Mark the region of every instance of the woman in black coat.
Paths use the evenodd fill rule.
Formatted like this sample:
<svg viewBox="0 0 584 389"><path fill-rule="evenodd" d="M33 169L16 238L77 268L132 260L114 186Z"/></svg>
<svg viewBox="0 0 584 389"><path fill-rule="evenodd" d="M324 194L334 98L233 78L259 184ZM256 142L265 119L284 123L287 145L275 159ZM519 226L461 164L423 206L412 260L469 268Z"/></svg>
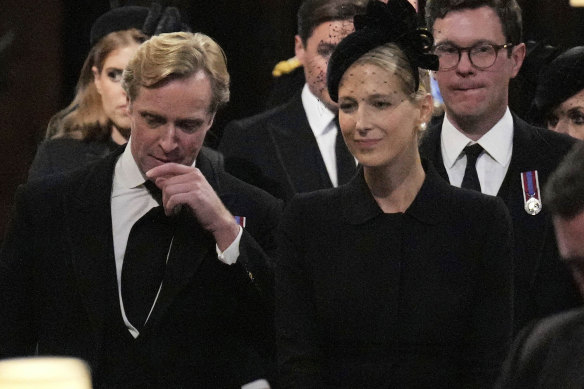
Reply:
<svg viewBox="0 0 584 389"><path fill-rule="evenodd" d="M68 106L54 115L49 122L46 134L46 140L40 144L29 171L29 180L76 169L103 158L119 146L126 143L130 135L130 119L127 109L126 95L121 86L122 72L138 48L149 36L163 32L172 32L188 28L181 21L177 8L169 7L163 10L159 4L153 4L150 8L139 6L131 6L115 8L100 16L92 26L90 36L91 48L81 70L74 99Z"/></svg>
<svg viewBox="0 0 584 389"><path fill-rule="evenodd" d="M510 220L504 204L497 198L453 187L442 181L430 164L420 159L417 146L419 137L431 115L432 101L426 85L427 77L417 71L419 67L437 69L437 58L428 53L433 38L427 31L416 29L415 12L406 0L391 0L388 5L372 1L365 16L355 18L356 31L339 44L329 61L328 86L331 97L340 104L339 121L345 142L362 167L357 176L345 186L298 196L290 204L281 227L281 256L276 273L278 361L283 388L426 388L490 387L495 380L509 343L512 325L512 270Z"/></svg>

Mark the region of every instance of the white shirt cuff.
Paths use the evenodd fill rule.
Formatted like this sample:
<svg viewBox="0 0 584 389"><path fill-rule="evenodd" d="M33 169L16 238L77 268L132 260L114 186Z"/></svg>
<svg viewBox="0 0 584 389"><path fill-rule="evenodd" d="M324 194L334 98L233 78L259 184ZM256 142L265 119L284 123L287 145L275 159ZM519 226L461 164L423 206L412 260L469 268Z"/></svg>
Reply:
<svg viewBox="0 0 584 389"><path fill-rule="evenodd" d="M241 389L271 389L271 388L269 384L265 379L260 379L247 384L246 384L241 387Z"/></svg>
<svg viewBox="0 0 584 389"><path fill-rule="evenodd" d="M239 226L239 232L237 236L230 246L225 249L222 253L216 244L216 250L218 258L220 261L228 265L233 265L237 260L240 254L239 250L239 246L243 231L243 227Z"/></svg>

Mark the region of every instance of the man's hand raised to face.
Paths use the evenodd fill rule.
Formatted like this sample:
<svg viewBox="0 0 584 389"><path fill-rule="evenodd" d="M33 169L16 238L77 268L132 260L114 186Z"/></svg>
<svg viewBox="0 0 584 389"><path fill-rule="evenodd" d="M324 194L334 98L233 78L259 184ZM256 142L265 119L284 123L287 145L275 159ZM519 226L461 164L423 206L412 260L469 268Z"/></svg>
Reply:
<svg viewBox="0 0 584 389"><path fill-rule="evenodd" d="M167 163L151 169L145 174L162 190L163 196L162 200L166 215L171 215L183 206L188 206L203 228L212 233L219 249L223 252L235 239L240 231L233 216L225 207L222 202L201 172L197 168L174 163Z"/></svg>

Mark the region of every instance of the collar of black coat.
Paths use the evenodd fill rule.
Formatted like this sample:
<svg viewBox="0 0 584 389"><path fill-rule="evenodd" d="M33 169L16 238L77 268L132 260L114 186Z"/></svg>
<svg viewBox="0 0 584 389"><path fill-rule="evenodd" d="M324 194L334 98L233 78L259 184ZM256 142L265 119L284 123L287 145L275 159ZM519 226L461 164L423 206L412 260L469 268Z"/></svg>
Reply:
<svg viewBox="0 0 584 389"><path fill-rule="evenodd" d="M405 216L412 217L422 223L430 225L438 224L443 220L446 208L445 203L448 199L450 192L454 189L440 177L429 160L422 159L422 163L426 176L422 186L416 197L410 206L404 213ZM343 190L342 199L344 216L349 224L362 224L378 216L383 214L383 212L376 202L368 187L364 178L363 169L361 168L356 176L345 186L340 188Z"/></svg>

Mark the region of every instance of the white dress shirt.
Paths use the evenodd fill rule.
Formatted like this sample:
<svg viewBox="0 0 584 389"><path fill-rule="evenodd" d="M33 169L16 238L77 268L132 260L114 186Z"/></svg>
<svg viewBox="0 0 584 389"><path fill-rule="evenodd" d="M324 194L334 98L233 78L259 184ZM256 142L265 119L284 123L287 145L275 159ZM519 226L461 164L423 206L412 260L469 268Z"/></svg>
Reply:
<svg viewBox="0 0 584 389"><path fill-rule="evenodd" d="M485 151L477 158L476 167L482 193L496 196L502 184L510 164L513 145L513 119L508 107L503 117L488 132L475 142L454 127L446 113L442 124L441 141L441 150L444 164L451 184L460 188L463 180L466 166L466 156L463 151L466 146L479 143Z"/></svg>
<svg viewBox="0 0 584 389"><path fill-rule="evenodd" d="M123 262L130 231L135 222L158 204L143 185L147 178L139 169L131 153L131 138L126 148L116 163L114 172L111 199L112 228L118 290L122 316L126 326L134 338L139 337L139 332L128 320L125 313L121 292L121 276ZM230 265L236 262L239 255L239 247L242 231L240 226L239 234L232 244L222 253L216 245L218 257L222 262ZM172 241L168 250L172 251ZM152 307L156 304L157 295Z"/></svg>
<svg viewBox="0 0 584 389"><path fill-rule="evenodd" d="M336 159L335 146L336 138L338 129L334 121L335 113L331 111L315 96L311 92L307 84L305 84L302 91L301 96L302 104L308 120L309 125L315 137L328 174L334 188L338 186L338 180Z"/></svg>

